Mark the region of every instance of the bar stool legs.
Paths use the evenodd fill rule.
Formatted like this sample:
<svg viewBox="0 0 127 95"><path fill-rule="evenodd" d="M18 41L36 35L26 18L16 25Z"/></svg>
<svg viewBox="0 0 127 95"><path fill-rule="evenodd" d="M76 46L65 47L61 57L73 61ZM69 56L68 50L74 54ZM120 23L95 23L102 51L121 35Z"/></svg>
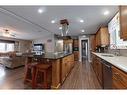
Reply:
<svg viewBox="0 0 127 95"><path fill-rule="evenodd" d="M28 63L25 67L25 72L24 83L25 83L29 82L32 86L32 89L34 87L35 83L34 84L35 78L36 69L34 65L29 64L28 66Z"/></svg>
<svg viewBox="0 0 127 95"><path fill-rule="evenodd" d="M50 70L50 66L44 67L43 68L43 64L40 68L39 65L36 69L35 79L35 83L34 88L41 87L41 88L45 88L46 89L51 87L48 85L48 81L49 79L48 79L50 75L48 75L48 73ZM41 75L42 75L42 76L41 77ZM51 80L52 79L50 79L50 80Z"/></svg>

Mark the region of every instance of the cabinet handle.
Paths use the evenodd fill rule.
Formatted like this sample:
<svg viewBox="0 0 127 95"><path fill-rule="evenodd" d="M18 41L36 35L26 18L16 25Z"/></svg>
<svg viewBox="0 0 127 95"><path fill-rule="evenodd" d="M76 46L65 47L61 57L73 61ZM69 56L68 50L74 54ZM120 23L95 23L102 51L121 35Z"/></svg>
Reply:
<svg viewBox="0 0 127 95"><path fill-rule="evenodd" d="M110 68L112 67L106 64L104 64L106 67Z"/></svg>

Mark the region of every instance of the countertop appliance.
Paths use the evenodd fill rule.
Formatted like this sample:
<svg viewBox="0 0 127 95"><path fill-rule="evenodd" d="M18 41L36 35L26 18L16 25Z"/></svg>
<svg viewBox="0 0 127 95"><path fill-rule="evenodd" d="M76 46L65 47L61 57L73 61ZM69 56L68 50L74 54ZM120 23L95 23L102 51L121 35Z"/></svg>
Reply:
<svg viewBox="0 0 127 95"><path fill-rule="evenodd" d="M106 89L111 89L112 87L112 69L111 64L104 60L101 60L101 61L103 65L103 88Z"/></svg>

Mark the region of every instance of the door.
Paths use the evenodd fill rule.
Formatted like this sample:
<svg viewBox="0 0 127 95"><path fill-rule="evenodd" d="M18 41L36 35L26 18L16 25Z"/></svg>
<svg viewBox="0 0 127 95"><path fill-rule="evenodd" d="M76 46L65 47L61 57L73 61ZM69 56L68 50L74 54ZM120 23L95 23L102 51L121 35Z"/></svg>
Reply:
<svg viewBox="0 0 127 95"><path fill-rule="evenodd" d="M88 59L88 40L82 40L81 44L82 46L82 59Z"/></svg>

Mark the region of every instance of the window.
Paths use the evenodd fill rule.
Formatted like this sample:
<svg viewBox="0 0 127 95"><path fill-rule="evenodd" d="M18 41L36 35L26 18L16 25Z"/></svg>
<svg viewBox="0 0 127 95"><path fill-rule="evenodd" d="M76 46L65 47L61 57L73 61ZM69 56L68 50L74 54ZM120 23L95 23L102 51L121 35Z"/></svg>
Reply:
<svg viewBox="0 0 127 95"><path fill-rule="evenodd" d="M7 52L14 51L14 43L8 43L0 42L0 52Z"/></svg>
<svg viewBox="0 0 127 95"><path fill-rule="evenodd" d="M120 25L119 18L119 14L118 12L110 22L109 21L108 27L110 35L110 48L113 49L127 49L127 41L122 41L124 40L120 38Z"/></svg>

